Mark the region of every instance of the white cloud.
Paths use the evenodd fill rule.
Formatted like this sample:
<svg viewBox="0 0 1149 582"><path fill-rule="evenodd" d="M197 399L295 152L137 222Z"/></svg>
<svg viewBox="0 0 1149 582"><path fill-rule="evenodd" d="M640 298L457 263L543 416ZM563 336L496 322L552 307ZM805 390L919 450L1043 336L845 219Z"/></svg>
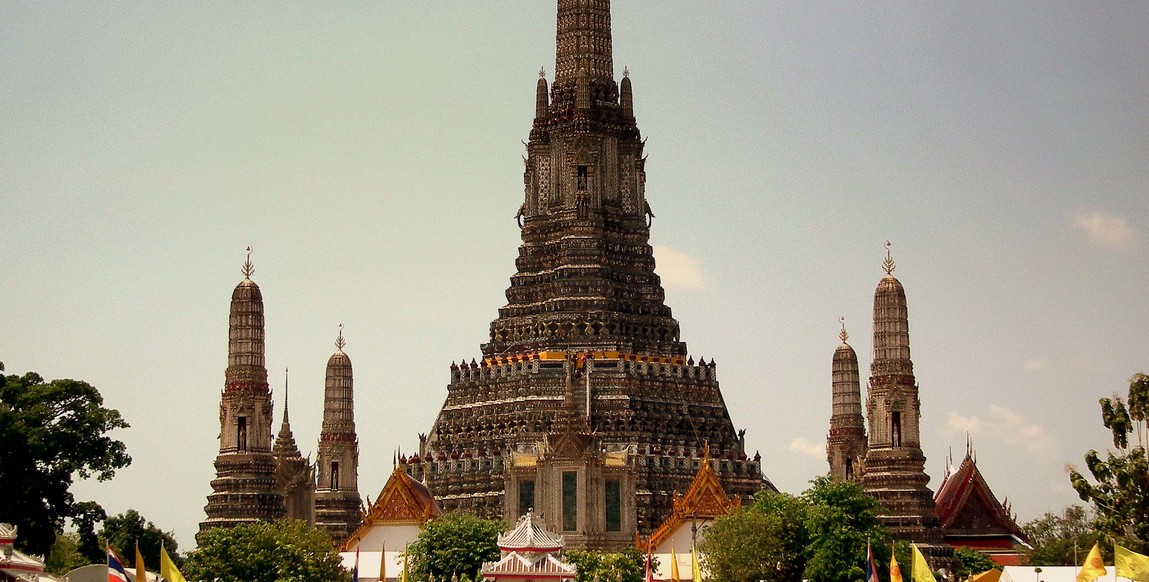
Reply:
<svg viewBox="0 0 1149 582"><path fill-rule="evenodd" d="M966 417L952 411L948 415L946 426L952 430L946 431L951 434L955 432L958 433L977 434L981 426L981 420L974 416Z"/></svg>
<svg viewBox="0 0 1149 582"><path fill-rule="evenodd" d="M1048 368L1048 361L1043 358L1032 358L1025 361L1022 365L1024 369L1032 371L1040 371Z"/></svg>
<svg viewBox="0 0 1149 582"><path fill-rule="evenodd" d="M699 262L697 258L684 254L665 246L654 246L653 251L656 263L656 271L665 287L689 289L697 289L705 287L707 283L699 266Z"/></svg>
<svg viewBox="0 0 1149 582"><path fill-rule="evenodd" d="M826 454L826 447L825 443L814 443L803 437L799 437L792 440L788 448L791 452L815 458L825 458Z"/></svg>
<svg viewBox="0 0 1149 582"><path fill-rule="evenodd" d="M1091 213L1079 209L1070 216L1070 228L1082 232L1088 241L1094 245L1110 249L1124 249L1132 245L1135 237L1135 232L1126 219L1113 216L1099 210Z"/></svg>
<svg viewBox="0 0 1149 582"><path fill-rule="evenodd" d="M982 441L992 444L1005 442L1021 447L1030 452L1048 450L1053 444L1052 438L1043 426L1029 422L1023 415L1000 405L991 405L988 410L988 419L982 419L976 416L965 416L953 411L949 413L943 434L950 436L957 434L981 435L981 439L975 438L973 443L975 447Z"/></svg>

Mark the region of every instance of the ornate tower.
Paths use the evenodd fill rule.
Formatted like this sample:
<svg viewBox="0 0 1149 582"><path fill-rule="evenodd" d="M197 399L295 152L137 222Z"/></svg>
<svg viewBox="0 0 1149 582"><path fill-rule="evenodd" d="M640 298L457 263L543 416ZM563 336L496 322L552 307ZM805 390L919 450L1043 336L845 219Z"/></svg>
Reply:
<svg viewBox="0 0 1149 582"><path fill-rule="evenodd" d="M463 508L476 513L502 516L514 524L533 499L561 493L542 491L546 487L563 487L567 492L587 491L589 469L570 466L559 484L517 482L516 491L504 489L515 460L547 453L538 446L559 428L554 422L563 404L567 378L577 376L572 395L579 415L599 443L599 453L619 453L636 475L635 517L601 523L579 516L542 515L549 525L565 535L578 535L586 547L612 547L615 523L631 523L648 533L672 511L673 492L689 488L708 442L724 487L733 494L750 495L767 485L757 459L748 459L722 399L714 363L689 359L657 275L649 239L652 213L646 200L643 144L634 116L632 83L626 71L620 84L614 80L609 0L558 0L555 75L549 96L545 74L536 85L535 113L524 174L525 198L517 214L522 242L506 301L490 328L481 360L452 366L446 401L428 437L421 438L420 456L406 466L415 475L425 467L430 486L445 510ZM572 492L565 512L591 511ZM613 488L593 496L613 495Z"/></svg>
<svg viewBox="0 0 1149 582"><path fill-rule="evenodd" d="M831 477L837 480L861 480L867 444L862 411L858 360L854 349L847 343L848 335L842 318L841 343L835 351L832 362L832 413L827 441L827 453Z"/></svg>
<svg viewBox="0 0 1149 582"><path fill-rule="evenodd" d="M273 447L273 453L276 463L276 479L278 488L285 496L285 518L304 520L310 525L314 525L315 519L314 511L315 473L310 460L303 457L298 448L290 426L288 403L288 393L287 370L285 370L284 413L280 429Z"/></svg>
<svg viewBox="0 0 1149 582"><path fill-rule="evenodd" d="M231 527L238 524L281 519L285 513L284 497L278 489L275 476L276 464L272 452L272 405L264 359L264 307L260 288L250 279L254 271L248 246L248 257L242 269L244 278L233 291L230 308L228 364L220 406L220 450L215 462L217 476L211 483L213 489L205 509L208 518L200 524L200 534L216 527Z"/></svg>
<svg viewBox="0 0 1149 582"><path fill-rule="evenodd" d="M315 503L316 525L327 532L338 548L356 530L362 518L361 500L357 486L359 451L354 419L353 374L351 361L343 350L345 346L341 325L336 343L337 351L327 360L323 417L318 449L319 480Z"/></svg>
<svg viewBox="0 0 1149 582"><path fill-rule="evenodd" d="M912 540L928 554L947 563L953 549L944 544L932 492L927 486L930 477L924 472L925 458L920 446L920 400L910 355L907 302L903 285L892 275L895 265L890 255L888 241L884 268L887 274L879 281L874 300L873 329L873 357L867 404L869 435L862 486L884 506L881 518L897 539Z"/></svg>

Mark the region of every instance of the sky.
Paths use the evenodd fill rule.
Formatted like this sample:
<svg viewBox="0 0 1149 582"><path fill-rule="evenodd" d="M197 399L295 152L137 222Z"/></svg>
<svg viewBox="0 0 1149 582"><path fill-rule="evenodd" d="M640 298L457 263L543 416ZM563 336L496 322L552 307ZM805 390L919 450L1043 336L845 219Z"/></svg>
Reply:
<svg viewBox="0 0 1149 582"><path fill-rule="evenodd" d="M109 482L78 481L76 498L97 500L112 516L132 507L191 549L213 477L227 346L229 300L249 245L265 304L268 367L280 420L288 368L292 427L302 451L313 455L320 428L324 372L341 322L354 368L361 494L374 500L390 472L395 451L414 452L445 399L451 361L475 358L508 288L520 239L513 215L523 199L522 164L540 66L554 77L554 4L538 1L159 2L0 2L0 358L9 373L88 380L132 426L115 432L134 459ZM693 357L715 358L722 392L736 427L747 429L747 452L761 451L765 475L783 491L798 493L828 468L824 451L831 401L831 362L843 316L865 378L871 357L872 303L888 241L908 298L912 355L920 388L922 443L935 492L951 455L960 463L969 435L985 478L1023 522L1079 502L1065 470L1110 443L1096 401L1126 390L1132 373L1149 371L1149 109L1149 4L1134 2L681 2L618 0L613 5L614 74L630 69L637 122L647 141L647 197L656 216L650 236L667 297Z"/></svg>

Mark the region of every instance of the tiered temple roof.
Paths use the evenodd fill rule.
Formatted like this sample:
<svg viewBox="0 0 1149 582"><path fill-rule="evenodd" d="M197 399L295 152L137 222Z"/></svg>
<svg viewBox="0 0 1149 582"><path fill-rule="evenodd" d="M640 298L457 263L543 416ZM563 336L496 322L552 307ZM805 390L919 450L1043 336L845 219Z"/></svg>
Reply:
<svg viewBox="0 0 1149 582"><path fill-rule="evenodd" d="M946 475L935 498L938 514L944 533L945 541L955 548L965 547L986 553L995 562L1002 565L1021 565L1023 557L1018 548L1026 546L1026 536L1016 522L1007 505L999 502L989 487L977 466L973 454L969 451L959 467Z"/></svg>
<svg viewBox="0 0 1149 582"><path fill-rule="evenodd" d="M732 497L728 496L712 466L708 450L704 450L703 460L694 480L684 495L676 495L671 514L646 540L639 538L638 547L644 550L648 548L657 549L677 531L688 524L695 525L702 522L712 521L717 518L731 513L741 507L741 497L736 495Z"/></svg>
<svg viewBox="0 0 1149 582"><path fill-rule="evenodd" d="M393 470L392 474L376 499L366 513L362 523L343 545L344 551L351 549L373 528L391 525L421 525L427 521L439 516L442 512L436 502L434 496L424 483L419 482L407 474L401 465Z"/></svg>
<svg viewBox="0 0 1149 582"><path fill-rule="evenodd" d="M483 565L482 574L486 580L531 580L536 579L573 580L577 574L576 568L561 561L556 554L560 554L562 549L562 537L548 530L542 520L531 511L521 516L514 530L498 536L498 545L502 554L501 559L495 562L489 562Z"/></svg>

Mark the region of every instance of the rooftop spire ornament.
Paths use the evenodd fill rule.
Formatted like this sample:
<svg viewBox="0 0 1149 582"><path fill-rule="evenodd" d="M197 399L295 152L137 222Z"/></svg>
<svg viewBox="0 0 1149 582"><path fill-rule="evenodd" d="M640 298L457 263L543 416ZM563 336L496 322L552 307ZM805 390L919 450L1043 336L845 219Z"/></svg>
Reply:
<svg viewBox="0 0 1149 582"><path fill-rule="evenodd" d="M849 336L844 324L844 316L840 316L839 319L841 326L841 330L839 336L842 342L845 344Z"/></svg>
<svg viewBox="0 0 1149 582"><path fill-rule="evenodd" d="M244 276L249 279L254 272L254 268L253 264L251 260L252 247L248 246L246 249L247 253L247 257L241 271Z"/></svg>
<svg viewBox="0 0 1149 582"><path fill-rule="evenodd" d="M340 322L338 336L336 342L336 347L341 353L346 344L345 340L342 334L343 324Z"/></svg>
<svg viewBox="0 0 1149 582"><path fill-rule="evenodd" d="M545 67L540 67L539 76L541 78L545 79L546 77Z"/></svg>
<svg viewBox="0 0 1149 582"><path fill-rule="evenodd" d="M890 251L891 247L891 242L887 240L885 243L885 247L887 251L886 257L883 263L883 267L888 275L892 275L892 272L895 270L896 266L895 262L892 259Z"/></svg>

